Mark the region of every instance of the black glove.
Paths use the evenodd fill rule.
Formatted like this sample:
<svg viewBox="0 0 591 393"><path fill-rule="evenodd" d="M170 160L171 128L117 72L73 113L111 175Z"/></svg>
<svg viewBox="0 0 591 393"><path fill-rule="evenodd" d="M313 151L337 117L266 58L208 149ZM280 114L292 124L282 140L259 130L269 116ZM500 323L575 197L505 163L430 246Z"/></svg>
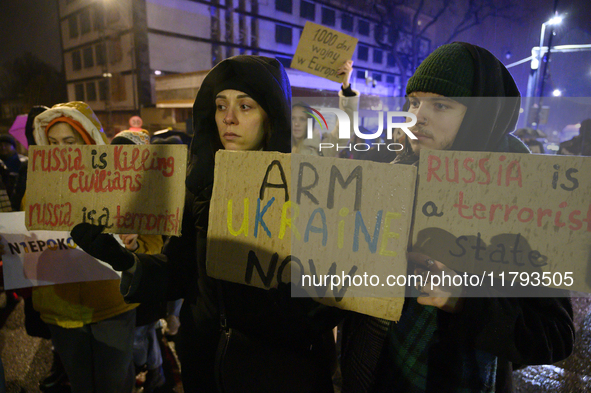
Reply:
<svg viewBox="0 0 591 393"><path fill-rule="evenodd" d="M120 245L114 237L108 234L102 233L104 226L94 225L87 223L80 223L75 226L70 233L75 243L87 253L92 256L111 265L114 270L119 271L127 270L133 266L135 260L133 254Z"/></svg>

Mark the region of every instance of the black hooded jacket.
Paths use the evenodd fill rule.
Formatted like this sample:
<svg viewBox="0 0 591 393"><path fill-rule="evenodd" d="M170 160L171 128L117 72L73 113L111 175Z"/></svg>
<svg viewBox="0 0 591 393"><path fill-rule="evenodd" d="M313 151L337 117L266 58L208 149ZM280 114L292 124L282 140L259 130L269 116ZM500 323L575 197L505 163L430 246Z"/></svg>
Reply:
<svg viewBox="0 0 591 393"><path fill-rule="evenodd" d="M291 299L289 286L266 290L212 279L206 275L206 246L209 205L212 189L215 152L222 147L215 122L215 87L230 79L246 81L256 92L255 100L266 110L273 129L263 149L269 151L290 152L291 90L286 73L278 60L257 56L237 56L223 61L210 71L199 90L193 109L194 134L191 146L191 155L186 182L187 192L181 237L170 237L161 255L138 255L135 274L123 273L122 290L128 302L185 299L181 311L180 343L177 348L182 365L184 391L216 392L214 364L220 333L219 300L217 291L221 288L229 326L278 346L293 348L307 348L322 340L322 336L330 332L334 324L330 309L307 299ZM330 373L327 368L326 378L330 384Z"/></svg>
<svg viewBox="0 0 591 393"><path fill-rule="evenodd" d="M415 298L409 298L405 303L400 321L396 324L361 315L346 320L343 332L342 362L343 392L352 393L397 391L416 392L416 380L424 377L417 374L414 381L398 374L400 369L389 360L400 347L413 348L412 359L425 365L428 374L425 380L426 392L511 392L513 364L550 364L566 358L572 351L574 343L574 331L572 307L569 297L512 298L498 292L496 288L483 288L476 297L467 295L461 313L452 314L439 310L429 316L423 314L425 306L418 305ZM520 94L511 75L498 59L487 50L467 43L462 43L471 54L474 62L473 96L464 102L468 108L455 140L450 150L528 153L527 147L512 135L519 114ZM418 156L408 149L393 162L418 166ZM494 364L496 368L478 370L476 358L488 355L487 366ZM401 326L409 326L413 334L400 333ZM402 337L403 343L395 346L391 337ZM419 331L418 318L423 318L423 329Z"/></svg>

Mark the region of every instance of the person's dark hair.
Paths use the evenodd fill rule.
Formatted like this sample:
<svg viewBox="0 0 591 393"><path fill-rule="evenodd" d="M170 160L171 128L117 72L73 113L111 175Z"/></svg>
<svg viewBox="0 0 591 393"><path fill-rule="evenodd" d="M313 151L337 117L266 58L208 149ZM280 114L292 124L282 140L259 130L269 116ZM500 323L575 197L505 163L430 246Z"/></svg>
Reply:
<svg viewBox="0 0 591 393"><path fill-rule="evenodd" d="M0 143L4 142L6 143L10 143L15 149L16 147L16 140L12 135L8 134L3 134L1 135L0 136Z"/></svg>
<svg viewBox="0 0 591 393"><path fill-rule="evenodd" d="M311 110L310 109L310 106L304 102L302 101L300 101L292 105L292 111L294 107L299 107L307 111ZM311 118L312 116L308 113L306 113L307 118Z"/></svg>
<svg viewBox="0 0 591 393"><path fill-rule="evenodd" d="M135 143L129 139L128 139L124 137L116 137L112 139L110 144L113 145L135 145Z"/></svg>
<svg viewBox="0 0 591 393"><path fill-rule="evenodd" d="M33 133L34 129L34 120L36 116L45 111L49 109L48 107L44 106L33 106L28 114L27 121L25 127L25 134L27 141L28 145L31 146L36 145Z"/></svg>
<svg viewBox="0 0 591 393"><path fill-rule="evenodd" d="M591 119L587 119L582 121L580 125L579 134L587 140L591 140Z"/></svg>

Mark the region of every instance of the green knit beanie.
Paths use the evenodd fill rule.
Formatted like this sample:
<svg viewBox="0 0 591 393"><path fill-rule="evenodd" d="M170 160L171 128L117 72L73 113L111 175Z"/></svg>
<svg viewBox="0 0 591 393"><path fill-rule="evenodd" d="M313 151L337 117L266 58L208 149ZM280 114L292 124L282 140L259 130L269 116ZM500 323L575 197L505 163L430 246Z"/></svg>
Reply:
<svg viewBox="0 0 591 393"><path fill-rule="evenodd" d="M409 80L406 89L407 95L416 91L440 94L447 97L468 97L472 96L472 91L474 75L474 62L470 53L464 46L458 43L451 43L438 48L427 57L419 66L412 77Z"/></svg>

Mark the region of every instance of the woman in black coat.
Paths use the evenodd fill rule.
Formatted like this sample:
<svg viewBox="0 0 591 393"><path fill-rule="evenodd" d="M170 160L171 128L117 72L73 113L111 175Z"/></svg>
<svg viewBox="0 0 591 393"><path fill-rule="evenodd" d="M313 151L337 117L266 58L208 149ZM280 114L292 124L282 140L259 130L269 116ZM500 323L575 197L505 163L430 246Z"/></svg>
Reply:
<svg viewBox="0 0 591 393"><path fill-rule="evenodd" d="M276 384L280 381L295 380L289 388L294 392L332 392L331 374L334 346L331 329L334 325L333 311L308 299L292 299L288 285L268 290L213 279L207 276L205 262L208 217L213 181L214 155L218 149L290 152L291 90L286 73L278 60L256 56L237 56L221 62L206 76L196 98L193 110L194 135L191 147L191 155L186 182L187 190L181 237L170 237L161 255L129 254L101 233L102 227L80 224L73 229L72 236L77 244L90 254L113 265L114 269L123 271L122 291L127 301L138 302L184 299L181 315L180 340L178 351L181 362L184 389L188 392L249 391L268 392L287 389ZM216 366L221 361L218 346L223 335L220 326L220 304L223 304L228 325L260 344L266 366L252 367L256 353L239 360L228 377L222 378ZM274 371L272 366L282 359L300 359L289 369ZM226 389L230 378L240 381L238 390ZM236 168L243 171L249 168Z"/></svg>

